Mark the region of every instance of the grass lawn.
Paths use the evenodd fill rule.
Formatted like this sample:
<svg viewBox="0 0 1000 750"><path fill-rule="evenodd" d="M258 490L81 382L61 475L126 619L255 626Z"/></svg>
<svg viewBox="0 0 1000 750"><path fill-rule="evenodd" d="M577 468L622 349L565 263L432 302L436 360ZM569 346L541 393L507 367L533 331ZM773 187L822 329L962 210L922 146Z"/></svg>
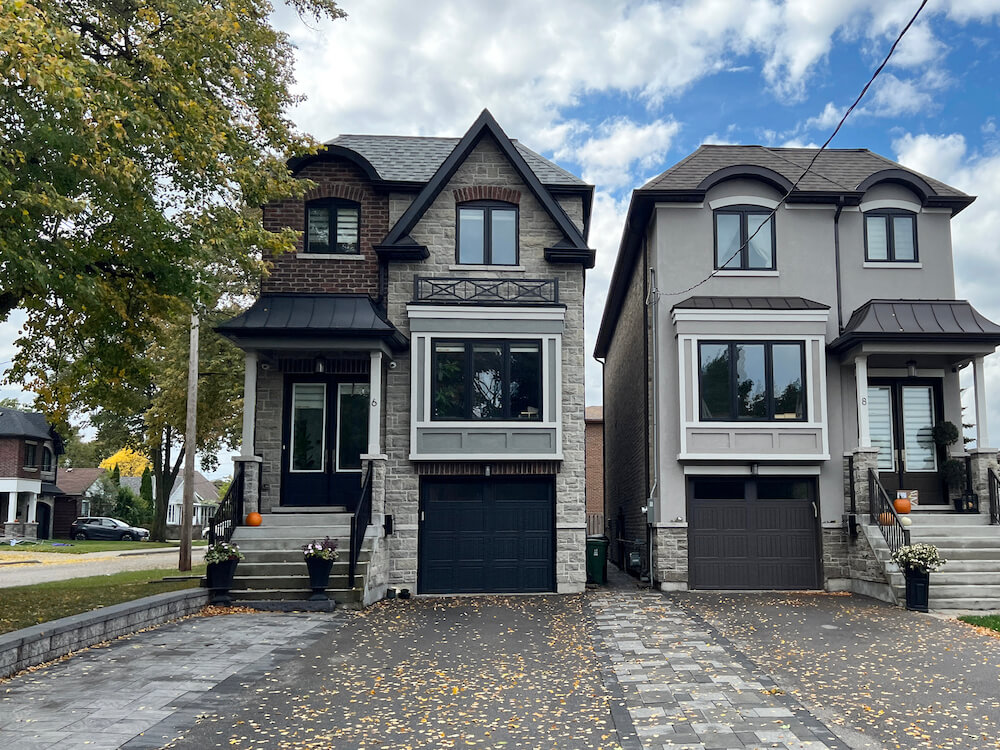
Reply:
<svg viewBox="0 0 1000 750"><path fill-rule="evenodd" d="M204 575L205 565L194 566L190 574L181 574L175 569L131 571L114 574L0 589L3 605L0 609L0 634L56 619L89 611L100 607L129 601L150 595L199 586L198 580L162 582L163 577L173 575Z"/></svg>
<svg viewBox="0 0 1000 750"><path fill-rule="evenodd" d="M986 615L984 616L961 616L958 619L969 624L991 629L1000 632L1000 615Z"/></svg>
<svg viewBox="0 0 1000 750"><path fill-rule="evenodd" d="M179 542L127 542L111 540L70 540L56 539L54 540L42 540L35 544L20 544L13 547L2 546L0 550L30 551L76 554L95 552L134 550L145 550L168 547L179 547ZM207 540L193 540L193 546L202 546L207 545Z"/></svg>

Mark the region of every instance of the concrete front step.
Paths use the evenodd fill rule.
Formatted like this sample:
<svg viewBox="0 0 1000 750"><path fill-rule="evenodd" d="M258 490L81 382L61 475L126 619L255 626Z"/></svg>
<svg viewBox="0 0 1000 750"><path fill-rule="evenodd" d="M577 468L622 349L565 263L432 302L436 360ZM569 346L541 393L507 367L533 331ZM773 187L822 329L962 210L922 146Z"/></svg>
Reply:
<svg viewBox="0 0 1000 750"><path fill-rule="evenodd" d="M262 525L255 527L242 527L251 530L268 529L278 527L288 527L305 528L329 526L350 526L353 514L345 513L315 513L313 514L265 514L262 518Z"/></svg>
<svg viewBox="0 0 1000 750"><path fill-rule="evenodd" d="M289 548L245 548L241 546L241 550L245 556L245 560L240 564L299 562L304 563L300 545ZM371 545L367 539L359 554L359 561L368 561L371 557ZM349 554L346 546L339 547L340 557L335 566L349 559Z"/></svg>
<svg viewBox="0 0 1000 750"><path fill-rule="evenodd" d="M259 576L241 575L237 574L234 579L234 586L238 588L248 590L309 588L309 580L308 575L263 575ZM345 570L344 574L330 576L329 588L348 588L348 576ZM359 571L355 579L355 585L364 580L363 571Z"/></svg>
<svg viewBox="0 0 1000 750"><path fill-rule="evenodd" d="M930 580L932 588L940 586L953 585L963 585L985 587L1000 586L1000 571L984 571L970 572L953 570L950 564L931 574ZM905 579L902 573L889 572L890 581L893 585L904 586Z"/></svg>
<svg viewBox="0 0 1000 750"><path fill-rule="evenodd" d="M920 523L961 526L988 525L990 521L988 512L981 512L977 514L971 513L937 512L914 510L909 515L914 523Z"/></svg>
<svg viewBox="0 0 1000 750"><path fill-rule="evenodd" d="M943 610L951 610L973 612L995 612L1000 613L1000 599L984 599L980 598L972 600L963 598L951 598L935 596L933 586L930 591L928 604L930 609L938 611Z"/></svg>
<svg viewBox="0 0 1000 750"><path fill-rule="evenodd" d="M292 538L301 539L307 542L316 539L322 540L325 536L329 536L334 539L341 538L349 538L351 529L350 524L328 524L311 526L293 525L250 527L241 527L233 537L240 540L270 538Z"/></svg>
<svg viewBox="0 0 1000 750"><path fill-rule="evenodd" d="M272 537L264 538L251 538L253 539L242 538L233 540L243 552L265 550L275 550L296 551L301 554L303 546L313 539L309 538L276 538ZM342 555L349 547L349 539L337 539L337 549Z"/></svg>
<svg viewBox="0 0 1000 750"><path fill-rule="evenodd" d="M232 589L230 594L234 600L285 600L289 601L308 600L312 593L311 589L307 588L294 587L285 589ZM345 605L360 605L363 600L363 589L358 586L353 589L327 589L326 593L329 598Z"/></svg>
<svg viewBox="0 0 1000 750"><path fill-rule="evenodd" d="M911 543L926 543L933 544L941 549L965 549L972 548L1000 550L1000 534L993 536L965 536L961 537L950 535L936 534L911 535Z"/></svg>
<svg viewBox="0 0 1000 750"><path fill-rule="evenodd" d="M910 528L911 539L915 540L930 537L964 539L986 539L1000 541L1000 527L976 525L972 526L924 526L914 523Z"/></svg>
<svg viewBox="0 0 1000 750"><path fill-rule="evenodd" d="M280 506L272 509L265 515L265 519L270 514L280 515L285 514L302 514L325 513L341 513L346 512L346 506L334 505L327 505L323 506Z"/></svg>
<svg viewBox="0 0 1000 750"><path fill-rule="evenodd" d="M246 559L239 563L237 570L237 576L267 576L271 575L282 576L288 575L301 576L308 575L308 569L304 560L298 560L290 561L286 560L265 562ZM342 558L333 564L331 571L332 575L347 574L349 567L349 560ZM358 563L357 568L359 572L367 569L367 561Z"/></svg>

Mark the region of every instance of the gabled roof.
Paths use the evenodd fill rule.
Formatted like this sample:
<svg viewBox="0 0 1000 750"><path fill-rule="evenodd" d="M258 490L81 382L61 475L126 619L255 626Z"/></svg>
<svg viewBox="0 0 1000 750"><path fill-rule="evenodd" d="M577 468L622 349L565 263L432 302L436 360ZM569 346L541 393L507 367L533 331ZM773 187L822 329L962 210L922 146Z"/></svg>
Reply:
<svg viewBox="0 0 1000 750"><path fill-rule="evenodd" d="M488 110L484 109L465 135L456 144L394 226L376 250L383 259L399 259L416 260L428 257L428 248L419 245L410 237L410 233L436 198L483 137L491 137L553 221L563 234L563 240L549 248L545 248L545 258L551 262L583 263L588 268L594 265L594 251L587 247L586 240L527 162L523 153L504 132Z"/></svg>
<svg viewBox="0 0 1000 750"><path fill-rule="evenodd" d="M672 309L743 309L766 310L814 310L829 309L828 305L799 297L735 297L713 296L692 296L674 305Z"/></svg>
<svg viewBox="0 0 1000 750"><path fill-rule="evenodd" d="M44 440L52 439L49 424L43 414L7 408L0 408L0 437L21 437Z"/></svg>
<svg viewBox="0 0 1000 750"><path fill-rule="evenodd" d="M869 341L911 342L960 341L1000 345L1000 326L981 315L969 302L962 300L871 300L854 311L843 333L828 346L833 351L842 351L858 343Z"/></svg>
<svg viewBox="0 0 1000 750"><path fill-rule="evenodd" d="M216 327L218 332L239 344L264 337L342 337L383 339L394 351L402 351L408 344L406 338L383 316L367 295L351 294L289 294L264 294L244 313Z"/></svg>
<svg viewBox="0 0 1000 750"><path fill-rule="evenodd" d="M81 495L98 480L108 472L102 468L80 467L65 467L59 469L58 482L63 494L68 495Z"/></svg>

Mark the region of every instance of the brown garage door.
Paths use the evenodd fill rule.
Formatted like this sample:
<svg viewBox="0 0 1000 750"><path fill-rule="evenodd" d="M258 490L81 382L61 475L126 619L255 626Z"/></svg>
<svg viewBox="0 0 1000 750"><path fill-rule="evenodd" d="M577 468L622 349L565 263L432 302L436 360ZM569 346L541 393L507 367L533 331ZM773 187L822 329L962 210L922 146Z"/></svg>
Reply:
<svg viewBox="0 0 1000 750"><path fill-rule="evenodd" d="M815 589L821 587L814 479L773 477L769 478L691 478L688 485L689 585L696 589Z"/></svg>

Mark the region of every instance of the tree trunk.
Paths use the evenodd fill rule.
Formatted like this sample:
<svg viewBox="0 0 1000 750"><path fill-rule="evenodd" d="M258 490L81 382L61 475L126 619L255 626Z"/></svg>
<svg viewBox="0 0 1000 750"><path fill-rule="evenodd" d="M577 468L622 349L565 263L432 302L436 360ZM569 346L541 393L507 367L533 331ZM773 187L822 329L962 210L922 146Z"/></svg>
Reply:
<svg viewBox="0 0 1000 750"><path fill-rule="evenodd" d="M164 431L160 444L155 446L151 452L151 457L153 465L153 476L155 493L154 502L154 517L151 532L152 541L166 542L167 520L167 514L169 499L184 458L185 452L183 446L175 462L171 466L172 432L168 426Z"/></svg>

